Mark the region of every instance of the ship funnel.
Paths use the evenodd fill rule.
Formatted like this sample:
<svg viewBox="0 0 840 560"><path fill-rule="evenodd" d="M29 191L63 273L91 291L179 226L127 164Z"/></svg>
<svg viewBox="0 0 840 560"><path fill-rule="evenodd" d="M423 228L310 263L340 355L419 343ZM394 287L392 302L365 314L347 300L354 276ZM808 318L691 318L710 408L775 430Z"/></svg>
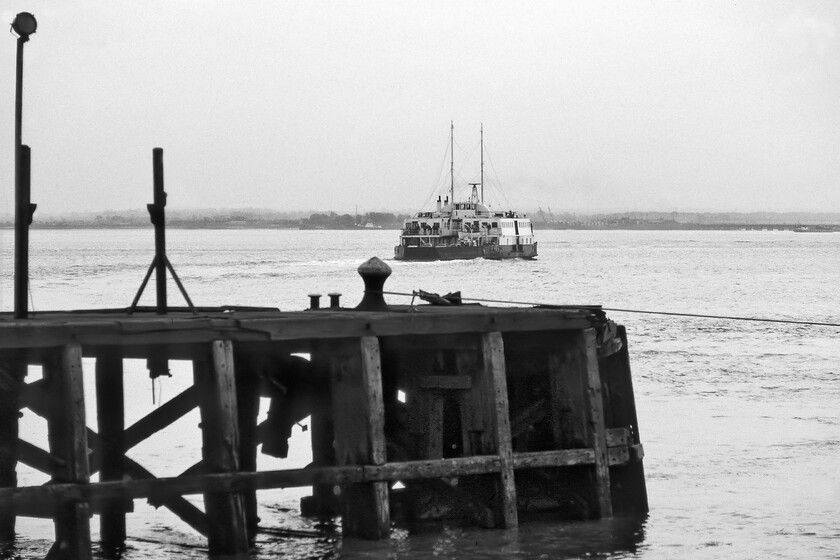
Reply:
<svg viewBox="0 0 840 560"><path fill-rule="evenodd" d="M440 212L441 210L441 205L442 207L441 200L441 196L439 196L437 200L437 211Z"/></svg>

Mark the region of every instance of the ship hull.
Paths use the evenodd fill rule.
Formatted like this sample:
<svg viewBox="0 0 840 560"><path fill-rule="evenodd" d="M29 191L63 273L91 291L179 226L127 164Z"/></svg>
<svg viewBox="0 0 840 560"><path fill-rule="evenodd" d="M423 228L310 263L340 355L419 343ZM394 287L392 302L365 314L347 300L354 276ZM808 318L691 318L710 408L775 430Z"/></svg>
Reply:
<svg viewBox="0 0 840 560"><path fill-rule="evenodd" d="M536 243L532 244L516 246L407 246L399 245L395 247L395 259L409 261L427 261L468 260L479 258L483 258L495 260L520 258L531 259L537 257L537 250Z"/></svg>

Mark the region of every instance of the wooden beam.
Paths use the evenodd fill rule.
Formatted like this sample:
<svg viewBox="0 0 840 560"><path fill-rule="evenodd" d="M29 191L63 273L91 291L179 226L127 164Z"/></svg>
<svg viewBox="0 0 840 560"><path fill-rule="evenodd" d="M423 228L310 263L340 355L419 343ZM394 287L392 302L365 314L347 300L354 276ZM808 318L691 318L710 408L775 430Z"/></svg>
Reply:
<svg viewBox="0 0 840 560"><path fill-rule="evenodd" d="M26 363L21 360L20 352L13 352L10 360L0 362L0 487L17 487L17 463L21 451L18 446L19 426L19 411L21 392L23 381L27 368ZM9 508L0 508L0 542L13 542L16 534L15 528L16 522L14 509Z"/></svg>
<svg viewBox="0 0 840 560"><path fill-rule="evenodd" d="M336 459L339 466L356 465L383 465L386 460L384 425L384 411L379 344L375 337L365 337L329 346L329 358ZM376 482L367 484L351 484L342 486L342 528L345 535L373 539L385 538L390 532L390 517L387 483Z"/></svg>
<svg viewBox="0 0 840 560"><path fill-rule="evenodd" d="M587 387L588 400L586 414L588 423L587 444L595 452L595 465L594 470L596 503L601 517L612 517L612 504L610 486L610 477L604 416L604 402L601 389L601 381L598 360L595 330L590 328L582 331L580 337L584 359L585 377Z"/></svg>
<svg viewBox="0 0 840 560"><path fill-rule="evenodd" d="M122 480L125 472L123 464L124 452L124 417L123 362L120 354L115 351L110 351L97 356L95 368L98 426L100 444L99 463L100 481ZM102 544L106 549L119 549L124 546L126 537L125 506L122 500L117 499L105 502L100 515L100 532Z"/></svg>
<svg viewBox="0 0 840 560"><path fill-rule="evenodd" d="M53 482L62 483L87 484L89 479L88 453L81 345L68 345L54 350L44 366L44 374L54 405L52 413L48 415L48 436L51 454L65 461L65 467L53 475ZM57 505L54 518L56 539L50 554L62 559L87 560L91 558L91 546L88 503L84 501L68 501Z"/></svg>
<svg viewBox="0 0 840 560"><path fill-rule="evenodd" d="M259 371L246 359L237 359L239 355L235 352L236 366L236 395L239 431L239 470L243 472L257 472L257 446L259 442L257 426L260 402L260 382ZM243 505L245 513L249 542L253 542L256 537L259 522L257 497L255 491L247 491L242 494Z"/></svg>
<svg viewBox="0 0 840 560"><path fill-rule="evenodd" d="M153 496L149 496L151 504L155 507L166 507L191 527L202 535L207 536L209 532L205 515L202 511L180 496L163 493ZM28 407L36 414L45 418L49 418L51 407L47 393L46 382L42 380L27 384L26 391ZM124 455L123 464L127 475L135 479L155 479L154 475L142 466ZM88 444L92 451L89 457L94 458L99 456L101 447L98 434L92 430L86 429ZM63 460L51 455L48 460L36 457L37 464L27 463L52 476L52 468L51 464ZM92 464L90 474L94 474L98 469L98 461Z"/></svg>
<svg viewBox="0 0 840 560"><path fill-rule="evenodd" d="M643 463L642 458L640 437L630 365L627 336L624 326L618 326L615 336L620 344L620 349L608 357L601 359L599 364L602 374L602 382L607 385L609 398L607 405L614 425L627 426L629 444L633 446L632 461L625 467L614 469L610 472L614 508L617 514L632 514L647 513L649 509Z"/></svg>
<svg viewBox="0 0 840 560"><path fill-rule="evenodd" d="M492 332L482 335L482 369L481 374L484 379L483 385L486 392L485 401L489 407L489 414L492 419L494 446L500 460L501 468L499 479L499 511L502 526L506 528L518 527L518 515L516 507L516 491L514 477L514 467L512 455L512 446L504 355L504 347L501 332Z"/></svg>
<svg viewBox="0 0 840 560"><path fill-rule="evenodd" d="M572 310L525 308L497 308L473 306L454 306L454 309L418 307L412 311L410 322L402 312L330 312L325 310L317 313L251 312L237 313L234 319L229 312L207 317L170 313L166 317L132 316L116 314L102 315L67 312L31 318L26 321L0 321L0 348L48 348L77 342L85 347L114 345L129 346L162 344L173 347L206 343L222 338L239 342L280 341L286 340L352 338L367 336L440 335L464 333L583 329L590 326L591 313Z"/></svg>
<svg viewBox="0 0 840 560"><path fill-rule="evenodd" d="M20 462L48 475L52 478L58 476L66 469L66 461L61 458L51 454L28 442L20 438L17 443L18 451L18 458Z"/></svg>
<svg viewBox="0 0 840 560"><path fill-rule="evenodd" d="M194 378L200 392L200 403L203 447L203 459L208 472L227 473L237 472L239 468L238 412L237 408L232 343L228 341L214 341L205 352L200 352L194 362ZM218 494L206 493L204 499L208 525L213 528L208 535L208 545L211 556L223 555L246 558L248 549L247 525L241 494Z"/></svg>
<svg viewBox="0 0 840 560"><path fill-rule="evenodd" d="M175 497L206 493L233 493L248 490L301 487L322 484L327 485L457 477L481 474L501 473L502 467L500 459L496 454L445 459L397 462L380 465L358 465L339 467L310 467L298 469L252 472L218 473L173 477L156 478L149 473L135 470L142 467L129 465L127 472L132 478L127 480L84 484L54 484L39 486L0 489L0 507L26 508L35 503L43 504L63 500L87 501L96 503L115 498L128 499L147 498L154 503L159 496ZM592 449L572 449L541 452L513 453L512 460L515 469L588 466L595 465L595 455ZM626 448L614 448L609 451L610 466L627 464Z"/></svg>
<svg viewBox="0 0 840 560"><path fill-rule="evenodd" d="M125 430L123 450L127 451L147 438L170 425L198 406L198 389L193 385L167 401Z"/></svg>

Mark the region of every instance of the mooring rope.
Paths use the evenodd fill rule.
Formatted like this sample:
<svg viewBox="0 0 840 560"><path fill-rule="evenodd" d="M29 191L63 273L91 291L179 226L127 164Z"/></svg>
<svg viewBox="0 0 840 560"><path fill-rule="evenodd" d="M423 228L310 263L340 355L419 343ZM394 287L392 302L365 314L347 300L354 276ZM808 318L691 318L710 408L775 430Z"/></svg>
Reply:
<svg viewBox="0 0 840 560"><path fill-rule="evenodd" d="M538 302L532 302L509 300L501 300L481 298L471 298L461 297L461 300L482 303L493 303L517 305L544 306L561 309L565 308L572 309L591 308L605 311L682 317L738 321L761 322L802 325L809 326L835 327L840 328L840 323L756 317L736 316L690 313L632 309L605 307L598 305L561 305ZM410 293L383 291L383 294L412 297L412 306L414 298L421 297L421 293L417 291Z"/></svg>

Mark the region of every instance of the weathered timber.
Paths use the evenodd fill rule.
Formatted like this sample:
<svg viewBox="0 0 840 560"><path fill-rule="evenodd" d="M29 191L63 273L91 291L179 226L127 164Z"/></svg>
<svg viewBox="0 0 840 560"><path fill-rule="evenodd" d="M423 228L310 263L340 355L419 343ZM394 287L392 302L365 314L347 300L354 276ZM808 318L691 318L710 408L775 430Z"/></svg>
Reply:
<svg viewBox="0 0 840 560"><path fill-rule="evenodd" d="M102 483L70 480L36 488L0 487L0 510L26 515L55 517L57 536L85 514L115 511L116 528L102 530L103 543L118 543L124 534L124 513L138 497L166 507L206 536L212 556L244 557L257 527L257 490L313 485L313 497L301 503L308 514L342 514L343 537L383 538L388 534L391 520L445 518L488 526L516 527L520 515L555 505L564 517L583 518L646 511L641 447L632 395L625 334L594 308L531 309L470 306L390 306L388 311L358 311L336 308L291 313L268 309L201 308L200 315L169 308L166 316L149 315L148 310L71 313L40 313L21 323L0 315L0 350L6 357L24 348L25 364L44 364L47 378L27 385L0 374L0 390L16 390L16 403L50 419L50 427L74 413L54 405L66 401L54 379L60 370L63 384L73 377L71 366L58 367L55 356L71 347L81 369L80 356L96 357L100 435L80 425L90 451L87 475L102 468ZM122 390L112 378L123 358L193 361L194 385L127 429L122 427L118 402L104 403ZM123 453L157 433L198 405L202 414L203 459L176 477L158 478ZM305 469L257 472L256 447L262 442L264 453L283 457L293 424L310 415L314 465ZM71 467L72 455L54 445L49 452L16 441L16 459L54 476L57 481ZM268 420L256 427L261 395L271 399ZM204 494L206 514L182 498L188 494ZM389 489L396 481L404 482L405 491ZM311 363L292 355L311 352Z"/></svg>
<svg viewBox="0 0 840 560"><path fill-rule="evenodd" d="M156 507L165 506L199 533L205 536L209 533L204 513L179 495L170 493L164 493L153 496L149 496L151 504ZM46 380L40 380L26 385L23 395L30 410L42 417L49 418L51 409L50 395ZM122 460L126 476L136 479L153 479L155 475L131 459L124 456ZM91 457L98 457L100 447L98 434L87 428L86 433L88 444L92 451ZM64 462L62 458L42 452L52 464L56 462L60 467ZM90 474L93 474L98 467L98 462L94 462ZM34 459L42 463L45 459L36 454ZM52 475L52 470L38 469ZM37 449L32 446L30 450Z"/></svg>
<svg viewBox="0 0 840 560"><path fill-rule="evenodd" d="M203 459L207 472L235 473L239 468L238 460L239 442L233 352L231 341L214 341L206 349L198 351L194 362L194 378L200 393L200 406L202 427ZM248 545L247 525L241 494L209 494L204 495L205 509L209 524L213 529L208 535L208 545L211 556L247 557Z"/></svg>
<svg viewBox="0 0 840 560"><path fill-rule="evenodd" d="M23 379L26 373L26 366L21 361L15 352L5 354L0 362L0 488L17 487L17 469L18 457L21 451L18 444L19 428L19 409ZM16 523L14 510L10 508L0 508L0 542L9 542L14 540Z"/></svg>
<svg viewBox="0 0 840 560"><path fill-rule="evenodd" d="M611 495L615 510L623 514L639 514L648 512L648 505L640 436L630 366L628 341L625 327L618 324L615 337L620 343L620 349L609 356L601 359L599 365L602 380L608 392L606 414L612 425L627 426L627 442L635 456L635 460L629 462L625 465L611 469Z"/></svg>
<svg viewBox="0 0 840 560"><path fill-rule="evenodd" d="M610 495L610 476L607 452L606 430L604 418L604 404L601 389L601 384L598 367L597 348L595 341L596 334L594 330L590 328L582 331L579 335L582 339L581 347L584 359L584 373L587 387L588 399L586 414L588 424L587 445L592 448L595 454L595 496L600 515L606 517L612 516L612 503Z"/></svg>
<svg viewBox="0 0 840 560"><path fill-rule="evenodd" d="M197 406L199 402L197 386L192 386L162 404L147 415L126 429L123 437L122 450L127 451L156 433L175 422Z"/></svg>
<svg viewBox="0 0 840 560"><path fill-rule="evenodd" d="M441 335L461 333L535 331L559 329L572 330L587 328L591 324L587 313L537 309L454 306L450 308L430 306L435 309L415 308L411 311L393 307L391 312L347 313L331 310L302 314L283 312L243 312L208 314L199 317L186 313L170 313L165 317L90 313L70 316L68 312L40 313L24 322L11 320L0 314L0 348L46 348L78 342L85 348L90 347L92 357L97 346L122 345L129 347L161 345L185 345L210 342L221 339L237 342L256 342L372 336ZM74 320L68 324L68 316Z"/></svg>
<svg viewBox="0 0 840 560"><path fill-rule="evenodd" d="M125 473L123 461L125 445L124 440L124 418L123 359L118 353L111 351L102 354L97 358L95 368L98 424L100 443L98 456L100 481L122 480ZM118 550L124 547L126 535L125 506L122 500L116 499L107 502L102 509L100 517L100 532L103 548L111 550Z"/></svg>
<svg viewBox="0 0 840 560"><path fill-rule="evenodd" d="M492 429L489 440L499 456L501 465L498 487L500 502L498 503L501 525L506 528L512 528L518 526L518 518L516 506L516 492L514 476L507 389L505 371L503 337L498 331L482 335L482 383L485 394L482 399L487 407L486 418Z"/></svg>
<svg viewBox="0 0 840 560"><path fill-rule="evenodd" d="M386 462L380 352L378 341L374 336L333 343L329 360L336 459L339 466L352 465L381 465ZM365 484L347 484L342 487L343 504L342 527L345 534L371 539L386 537L390 530L390 519L387 484L379 482Z"/></svg>
<svg viewBox="0 0 840 560"><path fill-rule="evenodd" d="M53 482L64 483L85 484L89 482L89 467L87 457L87 440L81 346L69 345L54 349L44 367L44 376L54 400L48 422L50 453L62 459L66 465L53 476ZM89 507L86 501L66 501L55 505L55 526L56 540L50 552L50 558L74 560L85 560L91 558L90 540Z"/></svg>
<svg viewBox="0 0 840 560"><path fill-rule="evenodd" d="M340 484L378 482L391 482L430 478L448 478L481 474L501 473L502 467L500 458L494 454L446 459L394 462L379 465L357 465L341 467L320 467L256 472L212 473L191 476L134 478L120 482L102 482L83 485L58 483L42 486L0 489L0 504L20 507L29 502L49 503L62 500L86 501L95 503L120 497L132 499L149 498L168 494L183 495L240 492L246 490L303 487L318 484ZM512 453L514 469L554 467L592 466L596 463L592 449L572 449L546 452ZM621 465L622 457L610 450L610 465ZM630 461L629 456L625 454L622 461Z"/></svg>
<svg viewBox="0 0 840 560"><path fill-rule="evenodd" d="M247 360L235 359L235 366L237 371L236 382L236 394L239 434L239 470L246 472L257 472L257 453L258 435L257 426L259 410L260 388L259 374L251 369L251 365ZM255 539L259 521L257 497L255 491L248 491L242 493L249 543Z"/></svg>

